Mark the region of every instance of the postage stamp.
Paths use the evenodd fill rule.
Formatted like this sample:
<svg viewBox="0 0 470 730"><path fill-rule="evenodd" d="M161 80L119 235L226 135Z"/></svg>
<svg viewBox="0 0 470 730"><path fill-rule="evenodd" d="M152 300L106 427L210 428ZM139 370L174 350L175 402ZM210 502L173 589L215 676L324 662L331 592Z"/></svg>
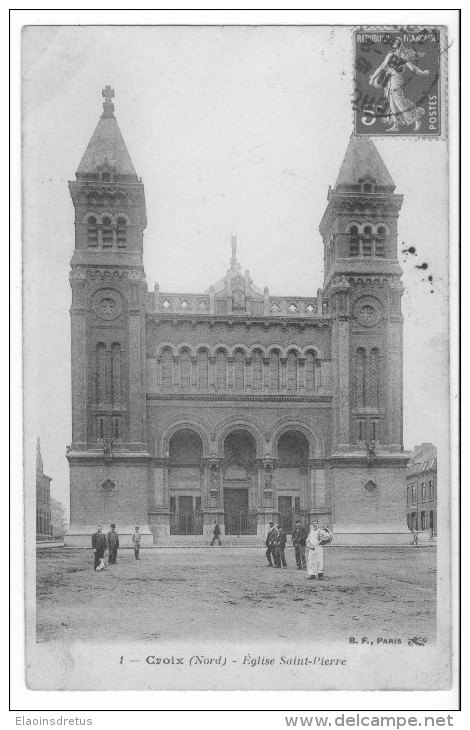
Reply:
<svg viewBox="0 0 470 730"><path fill-rule="evenodd" d="M382 135L421 136L440 137L443 131L441 67L442 41L445 36L442 28L420 28L394 27L378 29L362 27L354 30L354 89L352 102L354 114L354 130L357 135L377 136Z"/></svg>

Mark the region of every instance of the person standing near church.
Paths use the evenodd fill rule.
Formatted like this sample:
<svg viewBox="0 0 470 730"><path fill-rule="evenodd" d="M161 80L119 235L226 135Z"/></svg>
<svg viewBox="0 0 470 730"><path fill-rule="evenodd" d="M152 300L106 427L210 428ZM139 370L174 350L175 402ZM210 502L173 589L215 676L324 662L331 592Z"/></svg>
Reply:
<svg viewBox="0 0 470 730"><path fill-rule="evenodd" d="M295 554L297 569L302 570L306 570L306 541L308 533L308 529L301 524L300 518L295 519L295 526L292 534L292 538Z"/></svg>
<svg viewBox="0 0 470 730"><path fill-rule="evenodd" d="M212 546L214 546L215 541L217 541L220 547L222 544L220 538L220 531L221 533L219 522L215 521L212 532L213 538L210 544Z"/></svg>
<svg viewBox="0 0 470 730"><path fill-rule="evenodd" d="M106 541L108 552L108 562L110 566L116 564L117 558L117 551L119 547L119 537L115 529L115 524L111 524L108 532L106 536Z"/></svg>
<svg viewBox="0 0 470 730"><path fill-rule="evenodd" d="M279 523L277 526L276 550L275 561L275 567L280 568L287 568L287 565L285 555L285 547L287 539L286 533Z"/></svg>
<svg viewBox="0 0 470 730"><path fill-rule="evenodd" d="M107 544L105 535L102 532L102 527L103 526L99 525L96 532L92 536L92 546L94 553L94 570L96 571L104 557L105 552Z"/></svg>
<svg viewBox="0 0 470 730"><path fill-rule="evenodd" d="M139 556L141 541L141 536L138 525L137 527L136 525L135 530L135 531L133 535L132 540L134 547L135 559L138 560L140 559Z"/></svg>
<svg viewBox="0 0 470 730"><path fill-rule="evenodd" d="M309 579L314 579L318 576L319 581L323 579L323 547L320 541L320 531L317 520L313 520L306 542L306 546L308 550L307 565L307 574Z"/></svg>
<svg viewBox="0 0 470 730"><path fill-rule="evenodd" d="M266 557L268 561L268 567L273 567L273 558L276 563L276 546L277 532L274 525L274 521L269 521L269 527L266 539Z"/></svg>

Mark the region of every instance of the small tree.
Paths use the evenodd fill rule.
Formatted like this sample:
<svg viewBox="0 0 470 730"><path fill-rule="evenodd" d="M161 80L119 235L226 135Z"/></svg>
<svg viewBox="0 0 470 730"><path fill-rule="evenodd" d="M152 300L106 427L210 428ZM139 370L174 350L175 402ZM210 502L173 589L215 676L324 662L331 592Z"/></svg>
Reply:
<svg viewBox="0 0 470 730"><path fill-rule="evenodd" d="M63 538L68 528L65 506L58 500L51 497L50 502L51 508L52 536Z"/></svg>

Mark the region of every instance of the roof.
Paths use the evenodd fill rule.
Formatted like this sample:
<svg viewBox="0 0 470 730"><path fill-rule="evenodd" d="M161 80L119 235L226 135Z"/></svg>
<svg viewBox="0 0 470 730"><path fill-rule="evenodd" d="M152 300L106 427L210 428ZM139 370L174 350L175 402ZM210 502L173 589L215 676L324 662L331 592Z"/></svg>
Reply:
<svg viewBox="0 0 470 730"><path fill-rule="evenodd" d="M359 180L368 176L374 179L377 185L388 187L395 188L395 184L372 140L366 137L359 137L352 135L336 181L335 188L339 185L357 185Z"/></svg>
<svg viewBox="0 0 470 730"><path fill-rule="evenodd" d="M424 443L415 448L411 455L408 465L407 474L408 476L433 469L437 469L437 449L432 443Z"/></svg>
<svg viewBox="0 0 470 730"><path fill-rule="evenodd" d="M123 138L116 119L114 116L102 116L100 119L88 145L77 170L77 176L96 173L98 167L107 163L111 167L115 168L115 172L119 175L131 175L137 177L136 172Z"/></svg>

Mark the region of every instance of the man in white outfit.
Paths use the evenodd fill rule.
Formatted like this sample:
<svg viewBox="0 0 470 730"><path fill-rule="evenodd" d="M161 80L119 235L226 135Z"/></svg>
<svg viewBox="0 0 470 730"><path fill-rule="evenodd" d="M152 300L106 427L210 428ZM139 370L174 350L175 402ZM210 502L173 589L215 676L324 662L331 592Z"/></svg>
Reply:
<svg viewBox="0 0 470 730"><path fill-rule="evenodd" d="M320 542L320 532L317 520L314 520L311 525L310 531L306 542L306 546L308 551L307 562L307 573L308 579L314 579L318 576L318 580L323 580L323 547Z"/></svg>

